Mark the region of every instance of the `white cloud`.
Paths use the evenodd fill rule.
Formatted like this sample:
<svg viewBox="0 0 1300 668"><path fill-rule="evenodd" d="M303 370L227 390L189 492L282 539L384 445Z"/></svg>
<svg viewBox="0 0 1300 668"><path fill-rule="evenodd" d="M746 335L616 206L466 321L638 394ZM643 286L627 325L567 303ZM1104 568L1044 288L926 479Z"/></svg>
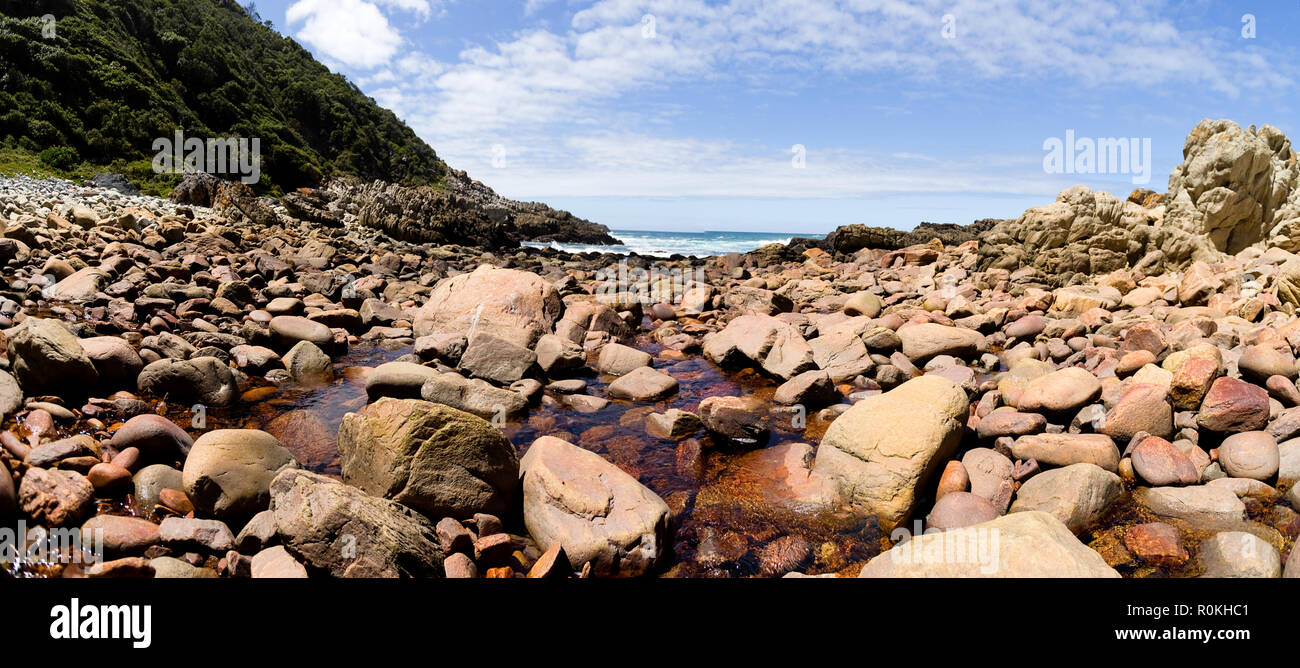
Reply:
<svg viewBox="0 0 1300 668"><path fill-rule="evenodd" d="M351 67L367 69L385 64L395 55L403 42L402 37L376 5L364 0L300 0L286 10L286 22L290 26L301 23L294 36L312 47L318 54Z"/></svg>
<svg viewBox="0 0 1300 668"><path fill-rule="evenodd" d="M807 81L882 75L912 87L928 104L941 103L951 88L976 88L991 82L1018 81L1065 93L1103 92L1134 97L1146 91L1196 89L1231 99L1293 85L1295 72L1288 60L1233 39L1235 29L1218 34L1181 28L1167 5L1155 1L1083 0L1063 6L1027 0L600 0L574 13L565 29L525 28L496 43L472 45L446 63L416 51L394 60L401 38L372 2L352 0L330 3L301 0L289 12L309 22L298 35L329 57L360 68L384 67L366 84L376 98L402 116L450 163L516 197L607 195L640 196L839 197L888 192L986 192L1054 194L1063 184L1041 174L1040 156L985 156L978 162L961 162L904 153L875 155L809 146L809 169L792 172L783 149L672 135L671 108L632 105L641 92L724 80L767 91L798 91ZM422 0L372 0L425 17L441 3ZM508 147L510 169L491 170L492 145ZM555 0L525 0L525 14L530 15ZM358 18L371 9L379 19L370 29ZM642 21L651 14L655 36L647 40ZM945 15L951 15L955 38L944 38Z"/></svg>

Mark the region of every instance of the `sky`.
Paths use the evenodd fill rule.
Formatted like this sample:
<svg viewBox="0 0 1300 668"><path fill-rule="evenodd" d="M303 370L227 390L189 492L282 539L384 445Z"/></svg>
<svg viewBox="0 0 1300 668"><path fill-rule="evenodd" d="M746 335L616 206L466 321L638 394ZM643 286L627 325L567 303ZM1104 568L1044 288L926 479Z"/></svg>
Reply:
<svg viewBox="0 0 1300 668"><path fill-rule="evenodd" d="M1014 218L1076 183L1124 196L1140 186L1164 192L1190 130L1203 118L1228 118L1246 126L1269 124L1300 138L1300 0L1265 2L1098 0L1067 2L970 0L260 0L257 12L410 125L445 161L510 198L544 202L619 230L746 231L818 235L852 222L909 229L923 221L964 224L983 218ZM1083 157L1122 141L1129 155Z"/></svg>

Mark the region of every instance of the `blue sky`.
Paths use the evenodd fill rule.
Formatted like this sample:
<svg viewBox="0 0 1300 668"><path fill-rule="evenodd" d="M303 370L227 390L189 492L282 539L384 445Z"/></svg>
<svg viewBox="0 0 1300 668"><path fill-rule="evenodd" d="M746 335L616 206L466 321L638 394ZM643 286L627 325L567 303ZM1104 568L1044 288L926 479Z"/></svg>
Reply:
<svg viewBox="0 0 1300 668"><path fill-rule="evenodd" d="M1015 217L1077 182L1125 196L1137 186L1164 191L1187 134L1201 118L1229 118L1245 125L1272 124L1294 138L1300 137L1300 1L1231 3L1221 2L917 0L261 0L257 12L411 125L448 163L512 198L546 202L617 229L769 231L798 234L825 233L842 224L863 223L909 229L922 221L967 223L985 217ZM1045 141L1073 137L1150 139L1150 183L1139 184L1138 164L1109 173L1051 173L1044 167Z"/></svg>

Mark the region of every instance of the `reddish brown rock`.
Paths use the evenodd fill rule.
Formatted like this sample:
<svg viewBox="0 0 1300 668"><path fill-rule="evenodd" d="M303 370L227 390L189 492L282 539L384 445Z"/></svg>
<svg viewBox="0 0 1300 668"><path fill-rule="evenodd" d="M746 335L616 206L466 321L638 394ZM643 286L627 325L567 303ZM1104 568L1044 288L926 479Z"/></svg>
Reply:
<svg viewBox="0 0 1300 668"><path fill-rule="evenodd" d="M1219 365L1212 359L1192 356L1187 358L1174 372L1169 391L1170 399L1176 410L1196 410L1200 408L1202 401L1219 372Z"/></svg>
<svg viewBox="0 0 1300 668"><path fill-rule="evenodd" d="M971 481L964 465L959 461L953 460L948 462L939 480L936 495L936 501L953 492L965 492L969 490Z"/></svg>
<svg viewBox="0 0 1300 668"><path fill-rule="evenodd" d="M1167 438L1173 435L1173 410L1166 400L1166 392L1161 386L1149 384L1137 384L1128 389L1105 417L1105 423L1101 432L1120 442L1125 442L1133 438L1137 433L1142 432Z"/></svg>
<svg viewBox="0 0 1300 668"><path fill-rule="evenodd" d="M1200 475L1192 461L1179 448L1163 438L1150 436L1139 443L1132 452L1132 463L1135 474L1152 486L1179 485L1190 485L1199 481Z"/></svg>
<svg viewBox="0 0 1300 668"><path fill-rule="evenodd" d="M1019 436L1041 432L1045 430L1048 421L1043 415L1035 413L1024 413L1008 408L1003 408L994 411L980 420L977 430L978 436L983 439L992 439L1002 436Z"/></svg>
<svg viewBox="0 0 1300 668"><path fill-rule="evenodd" d="M1138 525L1128 529L1124 536L1125 547L1135 556L1144 562L1163 567L1177 567L1186 563L1191 556L1183 545L1177 529L1169 524L1158 522Z"/></svg>
<svg viewBox="0 0 1300 668"><path fill-rule="evenodd" d="M1267 392L1262 388L1233 378L1221 377L1213 382L1201 405L1197 418L1197 423L1201 428L1220 433L1231 433L1262 430L1267 426L1270 411Z"/></svg>

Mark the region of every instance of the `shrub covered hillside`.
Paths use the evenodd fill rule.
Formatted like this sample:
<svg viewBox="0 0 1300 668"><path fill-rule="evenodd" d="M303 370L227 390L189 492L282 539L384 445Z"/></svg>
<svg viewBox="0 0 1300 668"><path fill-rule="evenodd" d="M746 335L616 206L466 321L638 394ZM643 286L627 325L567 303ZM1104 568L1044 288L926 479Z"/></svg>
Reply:
<svg viewBox="0 0 1300 668"><path fill-rule="evenodd" d="M154 139L171 136L178 127L189 137L240 137L261 139L262 192L277 194L343 174L411 185L439 184L448 170L432 149L390 111L383 109L340 75L334 75L294 41L261 24L233 0L0 0L0 136L6 155L38 155L44 165L65 171L78 164L113 165L139 180L157 179L150 168Z"/></svg>

